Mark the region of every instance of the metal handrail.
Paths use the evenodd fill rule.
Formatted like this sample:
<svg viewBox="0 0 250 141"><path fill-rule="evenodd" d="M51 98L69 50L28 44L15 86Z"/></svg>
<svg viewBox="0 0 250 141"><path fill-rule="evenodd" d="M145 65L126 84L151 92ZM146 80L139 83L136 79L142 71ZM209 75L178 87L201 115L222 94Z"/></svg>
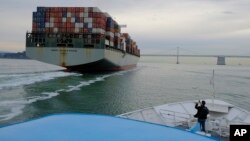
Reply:
<svg viewBox="0 0 250 141"><path fill-rule="evenodd" d="M161 108L160 113L165 119L169 119L174 120L174 125L176 126L177 123L186 123L188 124L190 122L189 119L192 119L192 115L191 114L178 112L162 109ZM213 121L209 118L208 118L206 122L210 125L212 125L211 129L207 130L211 132L215 132L217 133L221 136L225 136L228 137L229 135L229 128L228 126L224 126L220 124L218 124L218 126L215 125L219 122ZM176 113L184 115L188 115L189 117L189 118L182 116L176 115ZM163 116L164 114L170 116L173 116L173 118L168 118L165 116ZM184 120L183 122L183 120L179 120L178 122L177 118L185 119ZM166 113L168 114L161 112L164 111L168 112L170 113ZM216 128L217 127L217 130L215 130ZM171 114L172 112L172 115Z"/></svg>
<svg viewBox="0 0 250 141"><path fill-rule="evenodd" d="M169 110L164 109L160 109L159 112L161 116L165 119L167 119L174 120L174 124L176 127L177 123L181 123L183 125L184 123L188 124L189 121L187 120L191 119L192 115L192 114L177 112ZM188 117L184 116L186 117L182 116L179 115L177 114L188 115ZM171 116L174 118L169 118L163 115ZM168 112L169 113L164 113L164 112ZM180 120L180 119L184 119L185 120ZM178 119L179 117L179 121Z"/></svg>
<svg viewBox="0 0 250 141"><path fill-rule="evenodd" d="M160 112L161 113L164 115L172 116L176 116L176 117L186 119L190 119L191 115L192 114L181 113L177 112L173 112L173 114L174 115L168 114L170 113L165 113L161 112L161 109ZM190 116L189 117L189 118L182 116L178 116L177 117L176 113L186 115ZM172 112L173 111L170 111L168 112Z"/></svg>
<svg viewBox="0 0 250 141"><path fill-rule="evenodd" d="M123 114L117 115L120 116L124 116L128 115L142 111L149 109L153 109L153 107L149 107L147 108L141 109L129 112Z"/></svg>

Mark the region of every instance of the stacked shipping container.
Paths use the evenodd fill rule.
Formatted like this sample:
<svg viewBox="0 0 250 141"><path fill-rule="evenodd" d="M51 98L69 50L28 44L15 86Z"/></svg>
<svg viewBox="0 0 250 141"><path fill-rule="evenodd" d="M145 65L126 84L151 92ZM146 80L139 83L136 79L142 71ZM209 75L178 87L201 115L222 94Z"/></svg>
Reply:
<svg viewBox="0 0 250 141"><path fill-rule="evenodd" d="M126 47L124 48L126 48L126 52L140 56L140 49L138 49L138 47L135 41L133 41L128 33L124 33L123 32L122 37L125 38Z"/></svg>
<svg viewBox="0 0 250 141"><path fill-rule="evenodd" d="M98 8L88 7L37 7L37 12L33 12L33 26L32 31L34 32L59 33L63 32L74 33L94 33L105 34L106 24L106 17Z"/></svg>
<svg viewBox="0 0 250 141"><path fill-rule="evenodd" d="M130 37L128 34L121 34L121 30L119 24L115 21L113 19L108 13L104 13L100 11L97 7L37 7L37 11L33 13L32 33L65 33L82 34L86 34L95 35L92 37L105 37L106 39L105 44L116 49L123 50L129 53L134 54L139 56L140 52L136 44Z"/></svg>

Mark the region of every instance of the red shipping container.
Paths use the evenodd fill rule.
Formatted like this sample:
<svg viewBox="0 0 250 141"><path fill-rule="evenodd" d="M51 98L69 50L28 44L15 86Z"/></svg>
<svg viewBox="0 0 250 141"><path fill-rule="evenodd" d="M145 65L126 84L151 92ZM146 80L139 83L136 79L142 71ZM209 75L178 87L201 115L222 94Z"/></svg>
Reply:
<svg viewBox="0 0 250 141"><path fill-rule="evenodd" d="M54 27L61 27L62 25L62 23L55 22L54 25Z"/></svg>
<svg viewBox="0 0 250 141"><path fill-rule="evenodd" d="M60 12L60 7L56 7L55 10L56 14L58 12Z"/></svg>
<svg viewBox="0 0 250 141"><path fill-rule="evenodd" d="M83 29L84 33L88 33L88 29L86 28Z"/></svg>
<svg viewBox="0 0 250 141"><path fill-rule="evenodd" d="M55 10L55 12L60 12L59 7L56 7Z"/></svg>
<svg viewBox="0 0 250 141"><path fill-rule="evenodd" d="M71 12L71 7L67 7L67 12Z"/></svg>
<svg viewBox="0 0 250 141"><path fill-rule="evenodd" d="M75 15L75 17L80 17L80 12L76 12Z"/></svg>
<svg viewBox="0 0 250 141"><path fill-rule="evenodd" d="M48 17L46 17L45 20L45 22L50 22L50 18Z"/></svg>
<svg viewBox="0 0 250 141"><path fill-rule="evenodd" d="M97 18L92 18L92 23L96 23L97 22Z"/></svg>
<svg viewBox="0 0 250 141"><path fill-rule="evenodd" d="M59 22L59 18L54 18L54 22L57 23ZM60 23L62 21L60 18Z"/></svg>
<svg viewBox="0 0 250 141"><path fill-rule="evenodd" d="M55 15L56 18L61 18L62 17L62 13L60 12L56 12Z"/></svg>
<svg viewBox="0 0 250 141"><path fill-rule="evenodd" d="M71 17L67 17L67 18L66 22L69 23L71 22Z"/></svg>
<svg viewBox="0 0 250 141"><path fill-rule="evenodd" d="M50 17L50 13L48 12L46 12L45 16L46 18Z"/></svg>
<svg viewBox="0 0 250 141"><path fill-rule="evenodd" d="M70 28L71 27L71 23L69 22L65 23L67 24L67 28Z"/></svg>
<svg viewBox="0 0 250 141"><path fill-rule="evenodd" d="M80 12L80 7L76 7L75 10L75 12Z"/></svg>
<svg viewBox="0 0 250 141"><path fill-rule="evenodd" d="M79 12L84 12L85 9L82 7L80 7Z"/></svg>
<svg viewBox="0 0 250 141"><path fill-rule="evenodd" d="M67 12L75 13L75 7L68 7L67 10Z"/></svg>
<svg viewBox="0 0 250 141"><path fill-rule="evenodd" d="M32 28L37 28L37 25L34 21L32 24Z"/></svg>
<svg viewBox="0 0 250 141"><path fill-rule="evenodd" d="M67 23L62 23L61 26L62 28L66 28L67 27Z"/></svg>
<svg viewBox="0 0 250 141"><path fill-rule="evenodd" d="M50 10L50 12L54 13L55 11L55 7L51 7Z"/></svg>
<svg viewBox="0 0 250 141"><path fill-rule="evenodd" d="M46 12L50 12L52 8L50 7L49 6L46 10Z"/></svg>
<svg viewBox="0 0 250 141"><path fill-rule="evenodd" d="M71 29L70 32L73 33L75 32L75 28L69 28Z"/></svg>
<svg viewBox="0 0 250 141"><path fill-rule="evenodd" d="M98 24L97 23L93 23L92 26L93 28L97 28L98 26Z"/></svg>
<svg viewBox="0 0 250 141"><path fill-rule="evenodd" d="M83 23L84 22L84 18L80 17L80 23Z"/></svg>
<svg viewBox="0 0 250 141"><path fill-rule="evenodd" d="M88 17L93 17L93 13L91 12L89 12L88 15Z"/></svg>
<svg viewBox="0 0 250 141"><path fill-rule="evenodd" d="M54 12L50 12L49 16L51 17L55 17L55 13Z"/></svg>
<svg viewBox="0 0 250 141"><path fill-rule="evenodd" d="M114 34L114 29L112 28L106 28L106 31L113 32Z"/></svg>
<svg viewBox="0 0 250 141"><path fill-rule="evenodd" d="M93 12L92 16L93 14L93 18L98 18L98 13L97 12Z"/></svg>
<svg viewBox="0 0 250 141"><path fill-rule="evenodd" d="M56 12L62 12L63 7L57 7L58 11Z"/></svg>
<svg viewBox="0 0 250 141"><path fill-rule="evenodd" d="M60 32L65 33L66 32L66 28L60 28Z"/></svg>
<svg viewBox="0 0 250 141"><path fill-rule="evenodd" d="M65 12L67 12L67 8L66 7L62 7L60 11Z"/></svg>
<svg viewBox="0 0 250 141"><path fill-rule="evenodd" d="M93 12L93 7L89 7L88 10L88 12Z"/></svg>
<svg viewBox="0 0 250 141"><path fill-rule="evenodd" d="M68 28L61 28L61 32L65 33L66 32L68 31L66 29Z"/></svg>

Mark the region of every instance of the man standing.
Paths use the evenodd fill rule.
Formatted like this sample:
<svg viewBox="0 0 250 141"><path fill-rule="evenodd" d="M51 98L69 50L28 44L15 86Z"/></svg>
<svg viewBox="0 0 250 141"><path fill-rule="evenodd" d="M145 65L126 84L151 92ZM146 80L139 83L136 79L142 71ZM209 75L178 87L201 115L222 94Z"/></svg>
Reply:
<svg viewBox="0 0 250 141"><path fill-rule="evenodd" d="M208 108L205 106L206 102L204 101L203 100L200 106L198 105L200 102L200 100L197 104L196 102L195 108L198 110L196 116L198 119L199 125L200 123L201 131L206 132L205 128L205 124L207 117L207 116L209 112Z"/></svg>

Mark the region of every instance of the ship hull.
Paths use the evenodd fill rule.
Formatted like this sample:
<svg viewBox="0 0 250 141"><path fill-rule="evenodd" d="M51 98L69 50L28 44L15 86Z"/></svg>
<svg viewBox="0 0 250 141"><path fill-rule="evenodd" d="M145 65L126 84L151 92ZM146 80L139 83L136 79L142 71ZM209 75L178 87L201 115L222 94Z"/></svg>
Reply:
<svg viewBox="0 0 250 141"><path fill-rule="evenodd" d="M129 69L135 67L138 61L139 61L139 57L125 52L123 51L111 48L100 49L94 48L75 48L53 47L29 47L27 48L26 49L26 53L28 57L36 60L56 65L66 67L68 70L73 71L79 71L83 72L86 71L113 71Z"/></svg>
<svg viewBox="0 0 250 141"><path fill-rule="evenodd" d="M79 65L75 66L67 66L68 70L75 71L84 71L82 72L87 71L116 71L130 69L137 66L136 65L136 64L127 65L123 66L117 66L109 61L105 59L102 59L102 60L86 64Z"/></svg>

